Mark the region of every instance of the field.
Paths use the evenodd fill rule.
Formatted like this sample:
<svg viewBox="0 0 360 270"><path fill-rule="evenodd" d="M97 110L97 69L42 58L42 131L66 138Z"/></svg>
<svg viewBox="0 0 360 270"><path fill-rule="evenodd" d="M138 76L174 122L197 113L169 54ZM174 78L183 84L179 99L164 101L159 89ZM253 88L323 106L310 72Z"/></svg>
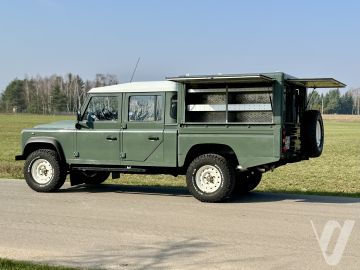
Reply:
<svg viewBox="0 0 360 270"><path fill-rule="evenodd" d="M359 164L360 150L360 117L349 116L325 116L325 146L323 155L319 158L294 164L290 164L277 169L273 172L265 173L262 182L256 190L263 191L316 194L360 197L360 168ZM22 128L31 127L37 124L66 119L71 119L71 116L53 116L20 114L16 115L12 114L0 114L0 178L23 178L22 170L23 162L14 162L14 156L20 152L20 132ZM111 182L128 185L152 185L161 186L184 187L185 183L184 177L174 177L161 175L157 176L129 175L125 175L119 180Z"/></svg>

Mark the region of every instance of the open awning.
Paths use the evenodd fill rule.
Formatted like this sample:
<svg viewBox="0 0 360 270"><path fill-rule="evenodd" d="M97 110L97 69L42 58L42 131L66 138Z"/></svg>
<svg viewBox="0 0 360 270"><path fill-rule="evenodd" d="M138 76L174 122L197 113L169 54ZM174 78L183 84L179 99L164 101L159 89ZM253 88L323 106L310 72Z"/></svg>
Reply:
<svg viewBox="0 0 360 270"><path fill-rule="evenodd" d="M243 84L252 83L270 83L274 81L274 79L270 77L260 74L242 74L240 75L211 75L189 76L169 77L165 78L170 81L192 84L201 84L234 83L245 83Z"/></svg>
<svg viewBox="0 0 360 270"><path fill-rule="evenodd" d="M346 84L340 82L332 78L305 78L301 79L288 79L285 81L309 88L342 88L346 87Z"/></svg>

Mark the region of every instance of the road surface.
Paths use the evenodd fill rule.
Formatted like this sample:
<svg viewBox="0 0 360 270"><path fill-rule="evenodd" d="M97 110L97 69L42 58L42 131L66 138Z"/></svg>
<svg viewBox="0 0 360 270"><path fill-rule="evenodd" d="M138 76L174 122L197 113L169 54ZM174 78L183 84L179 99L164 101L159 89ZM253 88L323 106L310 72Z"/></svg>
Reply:
<svg viewBox="0 0 360 270"><path fill-rule="evenodd" d="M341 260L334 269L360 269L360 199L333 197L275 194L255 192L226 203L216 204L200 203L182 189L175 190L163 188L128 187L119 185L103 185L99 187L70 187L66 185L60 192L48 194L37 193L29 189L24 181L14 180L0 180L0 257L64 265L113 269L330 269L324 258L313 229L312 222L321 241L323 228L329 220L337 221L342 226L347 219L353 225ZM339 229L334 231L325 256L331 256L340 236Z"/></svg>

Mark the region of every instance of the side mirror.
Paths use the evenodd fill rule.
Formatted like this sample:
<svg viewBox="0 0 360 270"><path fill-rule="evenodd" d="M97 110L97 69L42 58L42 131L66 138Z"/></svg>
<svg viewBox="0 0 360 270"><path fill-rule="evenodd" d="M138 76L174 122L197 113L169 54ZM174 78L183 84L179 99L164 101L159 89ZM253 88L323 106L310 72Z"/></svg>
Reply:
<svg viewBox="0 0 360 270"><path fill-rule="evenodd" d="M77 111L77 116L76 114L77 118L77 123L75 125L76 130L77 129L81 129L81 124L79 123L81 120L81 112L79 111Z"/></svg>
<svg viewBox="0 0 360 270"><path fill-rule="evenodd" d="M83 128L82 127L80 123L76 123L75 126L75 128L79 130L79 129Z"/></svg>
<svg viewBox="0 0 360 270"><path fill-rule="evenodd" d="M81 112L79 111L77 111L77 122L80 122L81 120Z"/></svg>

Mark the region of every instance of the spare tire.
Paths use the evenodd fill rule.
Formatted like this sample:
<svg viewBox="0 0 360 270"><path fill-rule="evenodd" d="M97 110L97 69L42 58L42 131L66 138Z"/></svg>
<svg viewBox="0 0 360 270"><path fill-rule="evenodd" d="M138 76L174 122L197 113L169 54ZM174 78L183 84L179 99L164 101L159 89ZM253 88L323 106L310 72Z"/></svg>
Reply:
<svg viewBox="0 0 360 270"><path fill-rule="evenodd" d="M302 152L308 157L318 157L322 154L324 142L324 127L322 118L321 113L317 110L309 110L304 112L302 119L301 128L301 136Z"/></svg>

